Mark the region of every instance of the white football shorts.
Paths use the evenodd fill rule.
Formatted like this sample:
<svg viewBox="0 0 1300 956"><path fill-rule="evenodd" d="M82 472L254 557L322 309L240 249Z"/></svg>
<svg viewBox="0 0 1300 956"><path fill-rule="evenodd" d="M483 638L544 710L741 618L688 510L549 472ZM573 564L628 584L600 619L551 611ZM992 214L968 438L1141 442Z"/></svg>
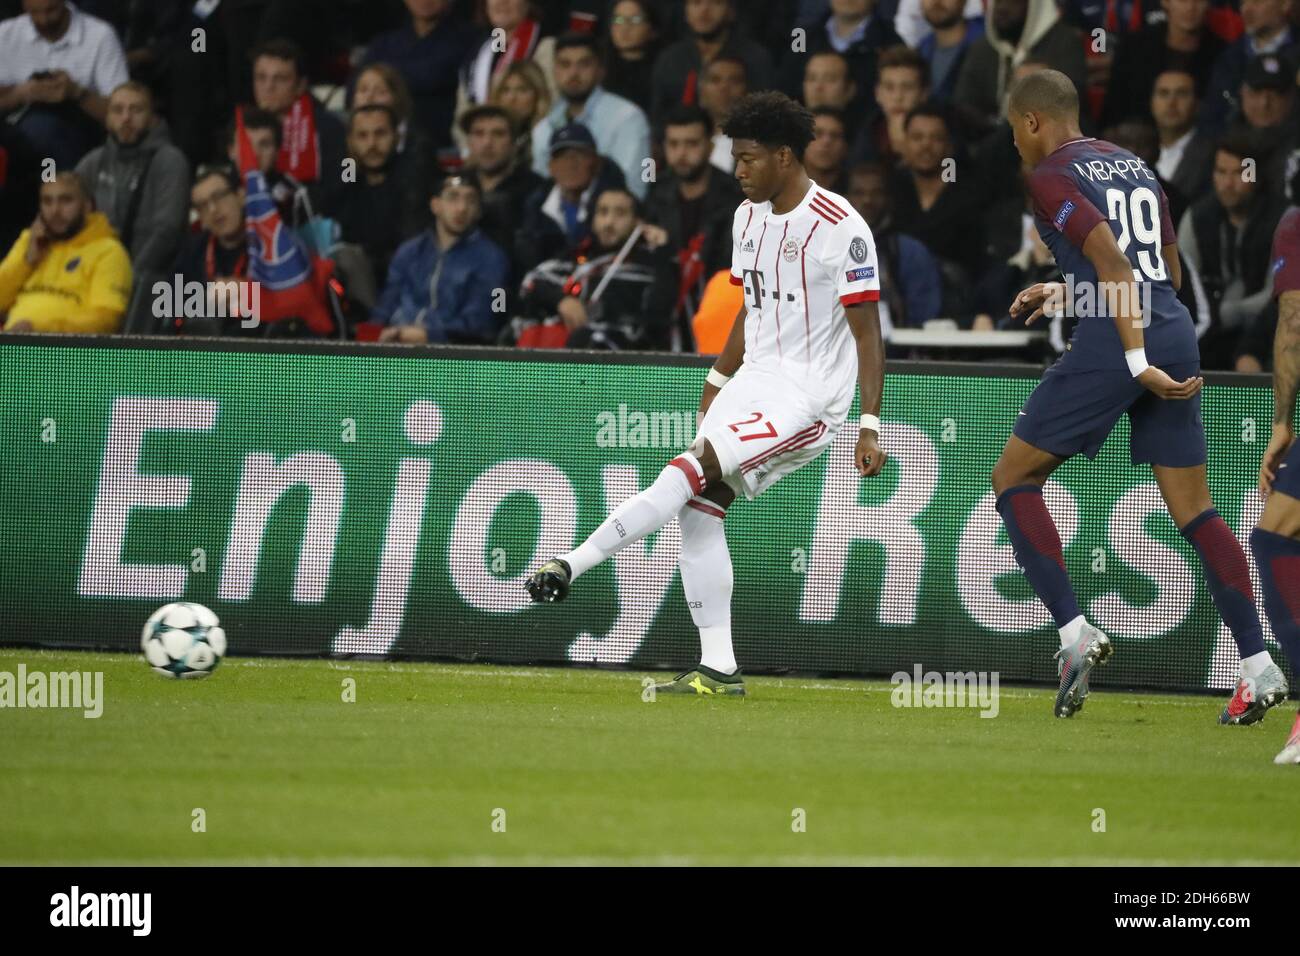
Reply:
<svg viewBox="0 0 1300 956"><path fill-rule="evenodd" d="M822 408L814 406L810 398L779 376L753 370L742 365L736 376L722 388L710 406L689 449L694 454L700 454L707 439L719 459L725 482L738 494L752 500L782 478L818 457L835 439L840 424L825 421Z"/></svg>

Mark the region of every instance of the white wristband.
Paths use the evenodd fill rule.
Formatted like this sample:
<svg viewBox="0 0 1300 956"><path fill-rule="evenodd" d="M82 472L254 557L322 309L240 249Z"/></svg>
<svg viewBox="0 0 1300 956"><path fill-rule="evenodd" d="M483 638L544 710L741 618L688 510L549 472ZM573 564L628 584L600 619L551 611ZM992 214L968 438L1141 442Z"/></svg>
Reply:
<svg viewBox="0 0 1300 956"><path fill-rule="evenodd" d="M875 431L879 436L880 432L880 419L875 415L867 413L863 413L860 417L860 429L865 429Z"/></svg>
<svg viewBox="0 0 1300 956"><path fill-rule="evenodd" d="M1125 351L1125 358L1131 375L1135 378L1149 367L1150 367L1146 357L1144 347L1130 349Z"/></svg>
<svg viewBox="0 0 1300 956"><path fill-rule="evenodd" d="M730 380L731 376L725 375L715 368L711 368L706 378L707 383L719 388L721 388Z"/></svg>

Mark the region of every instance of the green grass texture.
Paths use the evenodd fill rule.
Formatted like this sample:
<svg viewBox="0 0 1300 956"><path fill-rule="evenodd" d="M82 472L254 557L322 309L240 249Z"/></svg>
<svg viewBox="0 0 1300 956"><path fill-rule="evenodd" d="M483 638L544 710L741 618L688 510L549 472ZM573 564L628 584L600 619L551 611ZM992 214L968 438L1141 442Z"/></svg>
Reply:
<svg viewBox="0 0 1300 956"><path fill-rule="evenodd" d="M642 672L507 666L231 658L205 680L173 681L156 676L138 655L0 649L0 670L103 672L103 713L90 720L78 709L0 709L0 864L382 864L1066 865L1292 865L1300 855L1300 767L1272 765L1294 718L1288 704L1252 727L1218 727L1222 698L1098 691L1070 721L1053 718L1051 689L1002 686L997 717L984 719L977 708L895 708L888 681L749 678L747 699L645 698Z"/></svg>

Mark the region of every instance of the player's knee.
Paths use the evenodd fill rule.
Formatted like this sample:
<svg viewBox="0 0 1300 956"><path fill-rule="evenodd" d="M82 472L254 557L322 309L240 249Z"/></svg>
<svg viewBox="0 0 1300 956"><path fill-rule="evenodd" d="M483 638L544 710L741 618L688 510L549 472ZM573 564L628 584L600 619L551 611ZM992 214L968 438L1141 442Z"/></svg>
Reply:
<svg viewBox="0 0 1300 956"><path fill-rule="evenodd" d="M724 482L720 481L712 484L702 493L702 497L716 504L724 513L731 504L735 498L735 491Z"/></svg>
<svg viewBox="0 0 1300 956"><path fill-rule="evenodd" d="M701 442L701 449L696 456L703 470L705 484L709 486L715 486L722 480L722 472L719 460L712 446L707 439Z"/></svg>
<svg viewBox="0 0 1300 956"><path fill-rule="evenodd" d="M1023 485L1043 485L1050 473L1036 470L1014 460L1004 453L995 465L990 476L992 488L996 495L1000 495L1008 489Z"/></svg>
<svg viewBox="0 0 1300 956"><path fill-rule="evenodd" d="M992 470L990 477L992 488L996 495L1000 495L1007 489L1023 482L1015 470L1004 458L1000 458Z"/></svg>

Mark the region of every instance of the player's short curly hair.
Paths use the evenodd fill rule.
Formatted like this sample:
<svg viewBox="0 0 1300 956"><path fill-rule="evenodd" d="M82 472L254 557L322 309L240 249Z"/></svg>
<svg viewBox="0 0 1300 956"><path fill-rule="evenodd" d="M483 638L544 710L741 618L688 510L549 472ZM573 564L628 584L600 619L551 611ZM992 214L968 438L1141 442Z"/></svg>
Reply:
<svg viewBox="0 0 1300 956"><path fill-rule="evenodd" d="M766 91L749 94L738 100L722 124L722 132L733 140L748 139L756 141L770 148L789 147L794 155L801 160L807 146L815 139L813 114L801 104L780 92Z"/></svg>

